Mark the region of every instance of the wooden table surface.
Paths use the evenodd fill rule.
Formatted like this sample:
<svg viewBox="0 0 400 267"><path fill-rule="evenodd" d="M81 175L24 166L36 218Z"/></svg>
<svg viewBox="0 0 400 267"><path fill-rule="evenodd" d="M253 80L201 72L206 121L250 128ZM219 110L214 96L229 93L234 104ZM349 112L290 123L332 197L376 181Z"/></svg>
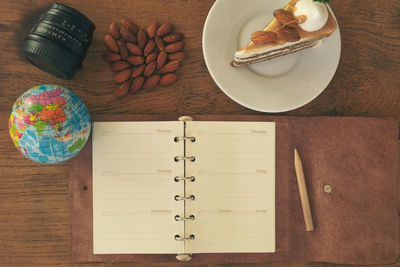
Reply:
<svg viewBox="0 0 400 267"><path fill-rule="evenodd" d="M158 114L162 113L173 114L177 116L189 114L259 114L232 101L216 86L208 72L202 54L201 40L204 21L214 0L121 0L117 1L107 0L63 0L59 1L75 8L88 16L97 26L93 42L89 50L82 70L70 81L57 79L39 70L26 62L20 54L24 38L41 13L45 11L53 1L47 0L3 0L0 9L0 55L1 59L0 72L1 89L0 100L0 266L72 266L77 265L68 258L68 182L69 166L68 162L51 166L46 166L32 162L22 156L15 148L8 134L7 122L13 102L26 90L39 84L54 83L71 89L83 99L91 114L126 113ZM332 0L331 5L339 22L342 36L342 53L339 67L331 83L318 98L301 108L280 115L311 116L317 115L338 116L360 116L391 117L400 123L400 5L398 0ZM178 31L185 34L187 58L179 72L181 79L172 86L144 92L118 99L113 97L112 92L116 87L108 64L100 58L106 49L102 41L110 23L124 17L132 18L141 27L154 21L174 23ZM323 266L318 263L274 263L267 266ZM117 266L140 266L132 264L117 264ZM92 264L96 266L109 266L112 264ZM156 266L175 266L171 263Z"/></svg>

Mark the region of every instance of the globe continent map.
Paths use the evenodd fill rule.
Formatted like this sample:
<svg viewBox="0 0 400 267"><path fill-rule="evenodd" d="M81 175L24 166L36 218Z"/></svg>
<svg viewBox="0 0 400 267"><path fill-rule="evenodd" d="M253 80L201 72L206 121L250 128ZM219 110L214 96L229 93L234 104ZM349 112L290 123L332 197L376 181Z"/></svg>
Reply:
<svg viewBox="0 0 400 267"><path fill-rule="evenodd" d="M18 98L12 109L9 120L9 129L10 135L16 147L27 157L32 160L37 162L50 164L63 162L75 156L83 147L86 143L90 133L91 125L90 116L83 101L75 94L71 91L65 88L55 85L42 85L33 88L27 91Z"/></svg>

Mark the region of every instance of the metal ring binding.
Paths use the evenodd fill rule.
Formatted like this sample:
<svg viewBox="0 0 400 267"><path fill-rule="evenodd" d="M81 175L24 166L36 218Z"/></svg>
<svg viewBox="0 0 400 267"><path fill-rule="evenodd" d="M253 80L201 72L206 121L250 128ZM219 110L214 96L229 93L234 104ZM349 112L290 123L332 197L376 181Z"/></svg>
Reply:
<svg viewBox="0 0 400 267"><path fill-rule="evenodd" d="M181 221L190 220L195 220L195 216L193 215L188 216L190 217L182 217L178 215L177 215L173 218L177 221Z"/></svg>
<svg viewBox="0 0 400 267"><path fill-rule="evenodd" d="M177 260L185 262L190 261L192 257L192 253L178 253L176 257ZM193 182L195 181L195 176L190 176L186 177L184 172L184 176L175 176L174 179L175 182L184 181L186 184L186 180ZM193 142L197 141L195 137L177 136L174 138L174 142L184 141L186 144L186 140ZM179 235L175 235L174 238L177 242L178 241L194 240L196 235L192 234L188 237L182 237ZM189 160L193 162L195 161L195 156L187 157L186 158L186 154L183 156L177 156L173 159L177 162L183 160ZM182 197L176 194L174 198L176 201L185 200L183 201L190 200L194 201L195 197L193 194L188 197ZM174 219L177 221L183 221L190 220L194 220L196 216L192 215L188 217L183 217L176 215ZM185 126L187 121L191 121L194 119L188 116L184 116L179 118L179 120L184 122Z"/></svg>
<svg viewBox="0 0 400 267"><path fill-rule="evenodd" d="M176 201L187 200L195 200L195 196L193 195L191 195L187 197L186 196L184 197L177 195L175 195L174 198Z"/></svg>
<svg viewBox="0 0 400 267"><path fill-rule="evenodd" d="M196 140L196 138L194 137L178 136L174 138L174 141L177 142L184 140L190 140L191 142L195 142Z"/></svg>
<svg viewBox="0 0 400 267"><path fill-rule="evenodd" d="M177 162L178 161L185 160L189 160L193 162L195 161L195 157L193 156L187 156L189 157L183 156L175 156L174 160Z"/></svg>
<svg viewBox="0 0 400 267"><path fill-rule="evenodd" d="M184 180L191 180L189 181L193 182L195 181L195 177L193 176L186 177L184 176L175 176L174 181L177 182Z"/></svg>
<svg viewBox="0 0 400 267"><path fill-rule="evenodd" d="M195 235L193 234L192 234L188 237L182 237L179 235L175 235L174 238L176 241L182 241L189 240L193 240L195 239Z"/></svg>

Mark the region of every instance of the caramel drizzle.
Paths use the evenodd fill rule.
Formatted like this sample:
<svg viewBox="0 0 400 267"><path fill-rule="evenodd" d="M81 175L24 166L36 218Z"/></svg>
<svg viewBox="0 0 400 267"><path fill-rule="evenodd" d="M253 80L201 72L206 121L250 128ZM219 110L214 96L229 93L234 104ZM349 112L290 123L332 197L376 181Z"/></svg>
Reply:
<svg viewBox="0 0 400 267"><path fill-rule="evenodd" d="M291 0L288 4L289 6L294 7L295 7L295 6L299 0Z"/></svg>
<svg viewBox="0 0 400 267"><path fill-rule="evenodd" d="M291 11L293 11L297 8L295 6L299 0L292 0L288 3L288 7L289 6Z"/></svg>
<svg viewBox="0 0 400 267"><path fill-rule="evenodd" d="M298 19L297 20L298 25L299 24L303 24L307 19L307 16L305 15L301 15L294 18Z"/></svg>
<svg viewBox="0 0 400 267"><path fill-rule="evenodd" d="M273 32L277 32L279 31L288 25L292 23L298 23L298 21L299 20L295 19L293 20L281 25L280 27L273 31Z"/></svg>
<svg viewBox="0 0 400 267"><path fill-rule="evenodd" d="M262 35L266 32L268 31L257 31L251 34L251 39L256 38Z"/></svg>
<svg viewBox="0 0 400 267"><path fill-rule="evenodd" d="M251 39L257 38L258 37L262 35L266 32L271 32L275 33L279 31L288 25L295 22L297 23L297 20L293 20L288 22L284 24L283 24L278 28L273 31L267 31L261 30L263 31L257 31L251 34Z"/></svg>

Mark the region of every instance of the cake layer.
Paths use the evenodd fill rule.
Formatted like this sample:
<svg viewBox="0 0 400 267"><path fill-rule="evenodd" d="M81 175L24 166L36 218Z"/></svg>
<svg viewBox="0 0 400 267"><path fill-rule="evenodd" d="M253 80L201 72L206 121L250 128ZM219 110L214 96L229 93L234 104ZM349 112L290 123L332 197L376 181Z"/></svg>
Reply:
<svg viewBox="0 0 400 267"><path fill-rule="evenodd" d="M246 57L242 58L236 57L234 61L230 62L232 66L237 67L251 64L260 62L271 59L277 57L282 56L299 51L304 49L313 47L319 45L324 38L322 39L316 39L299 42L295 44L289 45L282 47L276 47L276 49L271 49L264 53L256 53L250 57Z"/></svg>

